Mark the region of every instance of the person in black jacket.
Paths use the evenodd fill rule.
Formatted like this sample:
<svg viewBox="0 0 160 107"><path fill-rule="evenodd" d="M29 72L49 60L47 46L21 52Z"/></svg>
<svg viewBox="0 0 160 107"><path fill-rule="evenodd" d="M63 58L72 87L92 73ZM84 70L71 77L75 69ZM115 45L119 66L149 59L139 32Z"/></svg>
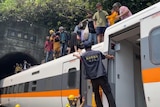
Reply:
<svg viewBox="0 0 160 107"><path fill-rule="evenodd" d="M97 44L97 37L96 32L94 26L94 22L92 18L92 16L93 16L91 12L88 12L87 19L88 26L89 32L88 41L94 44Z"/></svg>
<svg viewBox="0 0 160 107"><path fill-rule="evenodd" d="M97 38L96 31L94 27L94 20L92 18L93 15L92 12L88 12L86 17L88 18L86 19L85 19L80 23L85 23L89 26L88 27L89 32L87 40L88 41L93 44L97 44ZM85 41L86 41L86 40L85 39Z"/></svg>
<svg viewBox="0 0 160 107"><path fill-rule="evenodd" d="M78 51L77 44L78 46L77 42L78 43L77 37L77 33L73 32L71 33L71 37L69 41L68 48L69 46L68 55L70 53L77 52Z"/></svg>
<svg viewBox="0 0 160 107"><path fill-rule="evenodd" d="M86 51L86 52L81 55L74 53L73 56L75 56L80 59L81 59L82 62L84 66L85 70L84 72L86 79L90 79L93 87L93 91L95 95L95 99L97 107L103 107L103 106L100 96L99 89L100 85L102 89L108 100L109 106L110 107L116 107L116 106L111 90L110 86L108 82L108 78L107 73L104 66L102 62L102 60L106 58L111 59L112 59L115 57L111 55L104 55L99 51L91 50L91 43L87 41L84 42L84 47Z"/></svg>

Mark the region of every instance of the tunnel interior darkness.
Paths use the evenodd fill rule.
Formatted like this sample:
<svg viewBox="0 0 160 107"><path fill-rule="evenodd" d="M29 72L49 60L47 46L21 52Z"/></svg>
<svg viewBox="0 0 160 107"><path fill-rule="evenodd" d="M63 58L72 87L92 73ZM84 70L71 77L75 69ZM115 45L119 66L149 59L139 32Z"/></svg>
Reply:
<svg viewBox="0 0 160 107"><path fill-rule="evenodd" d="M23 64L24 59L25 60L29 63L32 65L30 66L36 65L39 63L31 56L25 53L17 52L13 52L15 53L11 53L7 54L0 59L0 79L1 79L14 74L15 69L14 67L16 63Z"/></svg>

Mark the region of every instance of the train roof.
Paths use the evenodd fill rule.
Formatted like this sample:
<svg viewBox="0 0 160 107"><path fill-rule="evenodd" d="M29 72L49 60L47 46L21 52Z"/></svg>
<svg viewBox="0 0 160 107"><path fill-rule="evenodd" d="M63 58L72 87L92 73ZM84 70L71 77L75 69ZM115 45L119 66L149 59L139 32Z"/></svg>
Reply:
<svg viewBox="0 0 160 107"><path fill-rule="evenodd" d="M5 78L0 81L0 85L1 87L4 82L7 85L5 86L9 86L13 84L17 84L25 82L32 81L39 79L50 77L54 75L54 76L62 74L63 73L59 71L62 71L62 67L63 63L69 61L77 59L76 57L73 57L73 53L72 53L68 55L66 55L64 56L48 62L46 63L42 63L44 64L34 66L28 69L16 74L9 76ZM93 50L98 50L102 51L103 47L103 43L99 43L101 44L97 44L93 46L92 47ZM39 75L33 75L35 76L31 75L34 73L39 73ZM85 51L83 50L82 50L83 52ZM56 69L51 69L54 68ZM12 80L12 84L11 82Z"/></svg>

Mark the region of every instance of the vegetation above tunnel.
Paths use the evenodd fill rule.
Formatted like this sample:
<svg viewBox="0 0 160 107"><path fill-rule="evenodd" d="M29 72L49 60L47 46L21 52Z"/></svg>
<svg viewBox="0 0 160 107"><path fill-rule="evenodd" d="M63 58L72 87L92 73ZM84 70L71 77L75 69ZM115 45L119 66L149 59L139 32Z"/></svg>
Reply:
<svg viewBox="0 0 160 107"><path fill-rule="evenodd" d="M101 2L102 3L105 10L107 10L111 9L113 3L119 1L117 2L121 2L124 5L128 6L133 13L135 13L159 1L160 0L114 0L110 1L104 0L0 0L0 21L6 21L10 20L15 21L25 21L27 22L45 26L48 28L56 28L61 25L66 26L66 28L70 28L69 30L73 28L75 25L77 23L83 19L85 18L86 12L88 10L95 12L95 5L97 2Z"/></svg>

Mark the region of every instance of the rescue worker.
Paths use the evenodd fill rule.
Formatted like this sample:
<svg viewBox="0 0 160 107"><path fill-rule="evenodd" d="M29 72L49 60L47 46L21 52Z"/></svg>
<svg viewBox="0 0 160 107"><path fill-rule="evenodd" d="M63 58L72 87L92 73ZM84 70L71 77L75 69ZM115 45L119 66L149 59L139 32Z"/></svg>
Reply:
<svg viewBox="0 0 160 107"><path fill-rule="evenodd" d="M21 107L20 104L16 104L15 107Z"/></svg>
<svg viewBox="0 0 160 107"><path fill-rule="evenodd" d="M69 95L68 98L67 98L69 103L65 105L67 106L65 107L77 107L77 103L80 97L76 97L73 95ZM83 107L85 100L83 96L82 101L82 102L79 107Z"/></svg>
<svg viewBox="0 0 160 107"><path fill-rule="evenodd" d="M52 44L52 55L53 55L52 57L53 61L55 56L54 51L54 42L55 32L53 30L49 30L50 37L50 41Z"/></svg>
<svg viewBox="0 0 160 107"><path fill-rule="evenodd" d="M111 92L111 90L110 86L108 82L108 78L107 73L103 64L102 59L109 58L107 59L112 59L115 57L111 55L104 55L99 51L91 50L91 48L92 44L90 42L86 41L84 43L84 47L86 51L87 52L82 53L82 55L74 53L73 56L75 56L80 59L81 59L81 60L83 64L85 69L84 73L86 77L86 79L90 79L93 87L93 91L95 95L95 99L97 107L103 107L103 106L100 96L99 90L99 86L101 86L102 89L108 100L109 106L110 107L116 107L116 106L113 96Z"/></svg>
<svg viewBox="0 0 160 107"><path fill-rule="evenodd" d="M56 32L54 39L54 46L55 58L59 58L60 56L60 33L58 32Z"/></svg>

